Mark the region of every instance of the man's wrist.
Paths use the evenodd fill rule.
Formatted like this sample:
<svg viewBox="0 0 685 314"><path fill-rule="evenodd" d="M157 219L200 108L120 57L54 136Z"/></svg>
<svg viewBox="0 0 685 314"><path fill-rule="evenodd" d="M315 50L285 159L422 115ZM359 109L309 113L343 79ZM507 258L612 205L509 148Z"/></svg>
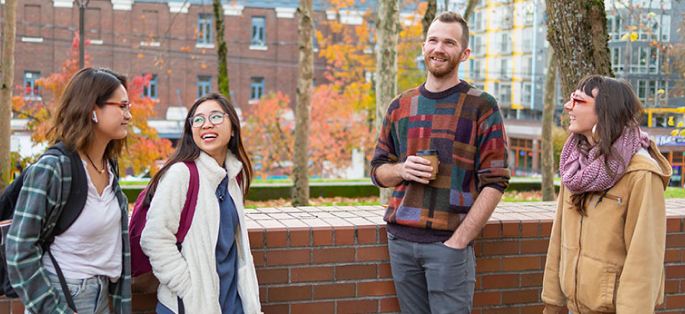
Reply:
<svg viewBox="0 0 685 314"><path fill-rule="evenodd" d="M395 175L396 173L397 178L403 181L404 179L402 172L403 162L398 162L393 165L394 169L393 168Z"/></svg>

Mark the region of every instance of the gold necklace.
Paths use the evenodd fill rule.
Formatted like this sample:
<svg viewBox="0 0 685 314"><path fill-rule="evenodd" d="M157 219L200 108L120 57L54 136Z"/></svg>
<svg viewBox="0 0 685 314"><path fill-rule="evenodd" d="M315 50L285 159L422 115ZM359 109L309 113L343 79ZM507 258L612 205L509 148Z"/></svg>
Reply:
<svg viewBox="0 0 685 314"><path fill-rule="evenodd" d="M86 155L92 166L95 170L101 174L103 174L105 170L104 158L103 161L103 168L104 169L100 170L95 166L93 161L92 160L87 153Z"/></svg>

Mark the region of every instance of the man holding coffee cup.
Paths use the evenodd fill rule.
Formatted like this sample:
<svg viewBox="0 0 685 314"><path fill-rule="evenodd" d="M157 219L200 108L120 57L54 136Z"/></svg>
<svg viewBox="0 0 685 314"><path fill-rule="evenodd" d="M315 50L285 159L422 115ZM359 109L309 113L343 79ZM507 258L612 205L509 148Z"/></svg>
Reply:
<svg viewBox="0 0 685 314"><path fill-rule="evenodd" d="M378 187L395 187L384 218L387 223L388 239L392 271L401 310L405 313L470 313L475 283L475 256L473 250L473 241L490 217L509 182L510 174L507 163L506 142L503 121L495 98L458 78L458 64L468 59L471 51L468 47L469 33L466 21L456 12L444 12L433 20L422 47L427 73L426 83L407 91L395 98L388 108L371 163L371 178Z"/></svg>

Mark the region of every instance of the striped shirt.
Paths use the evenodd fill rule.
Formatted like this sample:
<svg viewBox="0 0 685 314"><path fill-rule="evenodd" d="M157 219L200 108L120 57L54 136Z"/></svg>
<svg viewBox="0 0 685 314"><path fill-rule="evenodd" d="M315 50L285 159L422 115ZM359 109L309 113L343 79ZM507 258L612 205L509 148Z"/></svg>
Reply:
<svg viewBox="0 0 685 314"><path fill-rule="evenodd" d="M508 186L510 175L507 162L506 137L502 118L496 100L490 95L473 87L464 81L444 91L434 93L427 90L424 84L401 94L391 102L386 113L371 163L371 178L377 186L384 187L376 176L376 169L382 165L404 162L408 156L415 155L418 150L437 149L439 162L437 178L426 185L412 181L404 181L394 188L384 219L387 223L387 230L398 237L411 241L424 243L446 241L459 226L483 188L489 187L502 191Z"/></svg>
<svg viewBox="0 0 685 314"><path fill-rule="evenodd" d="M44 253L39 239L53 230L66 203L71 185L71 167L68 155L57 156L47 155L42 157L33 165L26 170L22 189L19 195L12 222L8 234L6 246L8 272L11 283L28 311L35 313L72 313L67 304L59 302L58 293L52 286L48 278L47 272L41 260ZM128 200L122 192L117 180L113 180L112 186L121 209L122 264L122 274L118 281L110 286L113 300L115 313L131 313L131 278L128 224Z"/></svg>

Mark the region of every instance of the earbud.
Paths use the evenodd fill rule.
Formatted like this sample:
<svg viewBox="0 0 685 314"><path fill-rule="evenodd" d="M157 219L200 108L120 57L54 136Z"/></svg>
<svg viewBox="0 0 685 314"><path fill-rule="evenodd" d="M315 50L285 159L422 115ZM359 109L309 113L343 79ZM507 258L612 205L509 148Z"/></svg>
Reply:
<svg viewBox="0 0 685 314"><path fill-rule="evenodd" d="M94 109L92 112L92 119L94 123L98 123L97 114L96 116L96 112Z"/></svg>

